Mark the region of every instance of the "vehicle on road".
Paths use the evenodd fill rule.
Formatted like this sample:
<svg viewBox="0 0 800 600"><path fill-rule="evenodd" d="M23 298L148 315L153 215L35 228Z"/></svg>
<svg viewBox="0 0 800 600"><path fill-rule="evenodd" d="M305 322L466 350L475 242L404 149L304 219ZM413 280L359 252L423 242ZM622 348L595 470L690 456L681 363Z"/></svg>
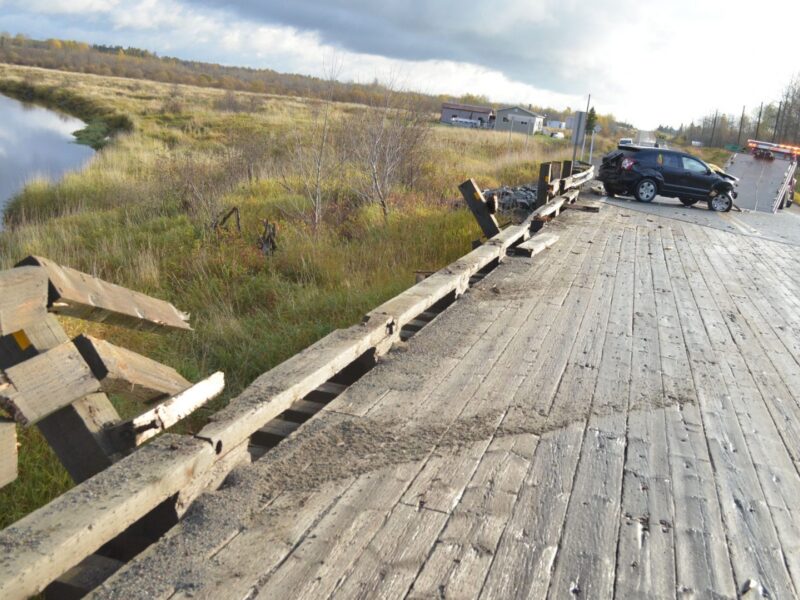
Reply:
<svg viewBox="0 0 800 600"><path fill-rule="evenodd" d="M622 138L618 141L620 146L627 145L632 145L633 143L633 139L631 138Z"/></svg>
<svg viewBox="0 0 800 600"><path fill-rule="evenodd" d="M759 149L755 149L753 152L753 157L757 158L769 160L774 160L775 156L773 152L769 150Z"/></svg>
<svg viewBox="0 0 800 600"><path fill-rule="evenodd" d="M631 194L640 202L651 202L658 196L677 198L686 206L690 206L704 200L711 211L726 212L730 210L737 195L735 188L738 179L730 175L713 169L699 158L683 151L627 145L620 145L617 149L603 157L598 176L609 196Z"/></svg>

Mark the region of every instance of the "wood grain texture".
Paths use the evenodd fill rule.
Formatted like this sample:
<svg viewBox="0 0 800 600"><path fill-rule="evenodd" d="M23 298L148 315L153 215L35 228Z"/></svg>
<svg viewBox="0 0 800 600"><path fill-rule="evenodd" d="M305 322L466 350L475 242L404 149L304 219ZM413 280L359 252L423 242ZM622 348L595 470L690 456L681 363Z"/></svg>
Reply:
<svg viewBox="0 0 800 600"><path fill-rule="evenodd" d="M137 329L150 330L190 329L188 322L189 316L181 312L169 303L100 279L68 267L59 265L43 257L31 256L20 262L18 266L40 266L48 275L50 292L49 309L55 313Z"/></svg>
<svg viewBox="0 0 800 600"><path fill-rule="evenodd" d="M22 330L45 317L47 306L47 276L44 270L38 267L30 266L0 271L0 336L2 336Z"/></svg>

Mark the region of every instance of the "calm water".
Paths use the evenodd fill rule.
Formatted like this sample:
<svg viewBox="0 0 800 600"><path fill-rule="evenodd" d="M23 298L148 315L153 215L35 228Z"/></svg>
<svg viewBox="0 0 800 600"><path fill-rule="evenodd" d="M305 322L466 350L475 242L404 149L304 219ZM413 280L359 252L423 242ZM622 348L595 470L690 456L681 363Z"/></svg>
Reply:
<svg viewBox="0 0 800 600"><path fill-rule="evenodd" d="M81 168L95 152L89 147L75 143L72 133L85 125L82 121L40 107L22 103L4 96L0 95L0 212L6 204L31 178L39 176L55 180L68 171Z"/></svg>

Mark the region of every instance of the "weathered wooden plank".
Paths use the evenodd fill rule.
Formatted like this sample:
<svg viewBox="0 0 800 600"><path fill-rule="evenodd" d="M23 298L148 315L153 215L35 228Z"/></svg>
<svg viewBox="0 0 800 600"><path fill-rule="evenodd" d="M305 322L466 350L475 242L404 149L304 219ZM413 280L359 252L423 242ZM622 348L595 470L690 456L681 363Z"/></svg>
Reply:
<svg viewBox="0 0 800 600"><path fill-rule="evenodd" d="M0 337L19 331L44 318L46 314L47 302L47 277L45 271L38 267L26 267L0 271Z"/></svg>
<svg viewBox="0 0 800 600"><path fill-rule="evenodd" d="M480 598L497 600L504 599L542 598L546 596L572 486L583 438L584 422L573 422L566 427L545 433L538 442L530 469L521 489L512 514L501 539L483 588L480 592Z"/></svg>
<svg viewBox="0 0 800 600"><path fill-rule="evenodd" d="M696 315L698 310L673 240L671 228L660 229L661 252L654 252L653 269L656 289L665 291L655 294L660 325L667 334L659 337L669 345L666 353L662 346L662 367L665 371L665 388L677 394L679 400L685 403L667 409L667 434L675 511L674 535L676 554L676 582L679 589L699 594L735 597L736 590L718 496L715 487L707 484L715 479L700 411L694 403L684 401L697 398L696 380L686 382L686 376L701 357L692 356L688 349L694 337L699 334L698 326L687 321L690 315ZM675 360L663 360L666 355ZM670 346L679 341L680 347Z"/></svg>
<svg viewBox="0 0 800 600"><path fill-rule="evenodd" d="M269 421L291 407L294 402L306 396L366 352L374 348L391 334L390 327L392 321L390 317L379 318L373 317L366 322L347 329L335 331L306 349L259 377L225 408L215 414L209 423L199 432L199 436L212 441L222 454L242 443Z"/></svg>
<svg viewBox="0 0 800 600"><path fill-rule="evenodd" d="M734 572L741 591L742 582L753 581L771 596L795 595L776 530L731 398L736 392L736 379L728 363L728 355L738 352L727 325L720 312L720 304L730 311L734 306L725 304L726 291L718 285L711 290L706 282L715 283L716 274L713 269L700 270L709 262L696 262L690 245L681 230L675 232L674 240L694 295L703 305L698 317L693 314L686 316L690 324L703 325L707 336L693 334L686 337L691 357L694 353L693 367L708 444L715 468L717 486ZM715 349L719 358L713 363L699 360L701 356L709 356Z"/></svg>
<svg viewBox="0 0 800 600"><path fill-rule="evenodd" d="M96 379L100 381L102 390L107 393L116 393L138 401L151 402L174 396L188 389L192 385L172 368L127 349L87 335L80 335L72 341L90 368Z"/></svg>
<svg viewBox="0 0 800 600"><path fill-rule="evenodd" d="M487 238L491 238L500 232L499 226L494 216L490 211L482 192L473 179L469 179L461 184L459 188L465 201L475 217L484 234Z"/></svg>
<svg viewBox="0 0 800 600"><path fill-rule="evenodd" d="M225 383L223 372L218 372L197 383L150 410L132 419L111 427L109 433L116 436L122 437L127 445L138 446L167 429L191 414L195 410L217 396L223 391Z"/></svg>
<svg viewBox="0 0 800 600"><path fill-rule="evenodd" d="M79 399L101 390L101 385L75 346L69 341L4 371L9 383L5 384L5 390L0 386L0 404L22 425L30 425Z"/></svg>
<svg viewBox="0 0 800 600"><path fill-rule="evenodd" d="M409 598L429 598L440 597L457 598L474 597L480 589L493 560L502 535L505 530L531 462L537 439L533 434L523 434L494 438L457 506L453 511L408 594Z"/></svg>
<svg viewBox="0 0 800 600"><path fill-rule="evenodd" d="M213 461L214 451L206 441L166 434L139 450L0 532L0 545L4 550L4 560L0 561L0 598L24 598L40 592L51 582L162 502L182 489L199 473L208 468Z"/></svg>
<svg viewBox="0 0 800 600"><path fill-rule="evenodd" d="M275 418L267 423L256 431L251 437L251 443L255 445L269 447L276 444L294 432L301 424L292 421L288 421L280 418Z"/></svg>
<svg viewBox="0 0 800 600"><path fill-rule="evenodd" d="M596 386L592 400L592 413L586 431L559 549L559 556L550 584L550 594L562 598L576 593L588 597L608 597L613 594L619 521L632 355L632 331L633 299L630 293L634 282L633 250L635 246L635 232L626 228L623 232L622 250L616 276L609 318Z"/></svg>
<svg viewBox="0 0 800 600"><path fill-rule="evenodd" d="M46 588L44 596L46 600L78 600L97 587L124 564L120 561L97 554L91 554L77 565L66 572Z"/></svg>
<svg viewBox="0 0 800 600"><path fill-rule="evenodd" d="M536 235L515 247L514 251L516 255L521 255L531 257L542 252L551 247L558 241L559 235L545 233Z"/></svg>
<svg viewBox="0 0 800 600"><path fill-rule="evenodd" d="M31 256L19 262L18 266L39 266L46 271L49 282L49 309L54 312L75 317L138 329L152 330L165 329L189 330L188 315L179 311L171 304L102 280L68 267L61 266L43 257Z"/></svg>
<svg viewBox="0 0 800 600"><path fill-rule="evenodd" d="M80 483L109 466L117 456L128 451L131 447L127 445L120 447L108 432L108 427L119 421L119 416L106 395L102 393L94 393L56 411L38 422L37 426L74 481ZM70 340L53 314L47 314L44 319L22 331L25 345L31 344L30 349L23 351L16 344L12 364L16 364L30 357L31 348L34 354L44 352Z"/></svg>
<svg viewBox="0 0 800 600"><path fill-rule="evenodd" d="M17 446L16 425L14 421L6 419L0 418L0 488L14 481L17 477L18 472L17 459Z"/></svg>

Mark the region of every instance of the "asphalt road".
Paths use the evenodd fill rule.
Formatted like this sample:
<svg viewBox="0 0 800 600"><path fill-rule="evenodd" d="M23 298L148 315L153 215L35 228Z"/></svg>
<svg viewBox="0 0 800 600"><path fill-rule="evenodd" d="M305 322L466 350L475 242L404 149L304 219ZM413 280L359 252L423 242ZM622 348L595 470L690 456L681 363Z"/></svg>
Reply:
<svg viewBox="0 0 800 600"><path fill-rule="evenodd" d="M710 211L705 203L701 202L692 207L685 207L675 199L658 197L651 203L641 203L632 198L620 197L614 198L600 197L602 201L616 206L659 216L716 228L721 230L800 246L800 206L796 204L790 208L780 210L774 214L765 212L745 210L743 212L733 211L726 213Z"/></svg>

